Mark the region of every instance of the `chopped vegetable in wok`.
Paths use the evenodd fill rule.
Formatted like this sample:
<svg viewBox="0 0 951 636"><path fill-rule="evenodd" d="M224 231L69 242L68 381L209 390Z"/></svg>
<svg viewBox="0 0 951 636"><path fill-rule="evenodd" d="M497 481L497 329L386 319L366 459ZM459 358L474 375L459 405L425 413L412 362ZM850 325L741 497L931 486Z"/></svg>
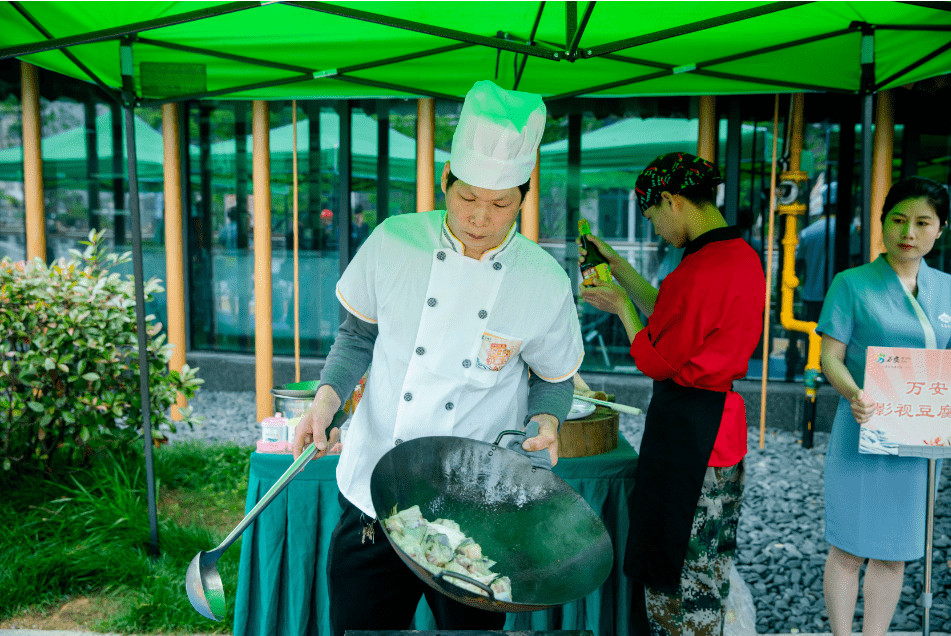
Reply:
<svg viewBox="0 0 951 636"><path fill-rule="evenodd" d="M491 588L497 600L511 602L511 582L508 576L501 576L491 571L496 562L483 556L481 546L461 531L458 522L446 519L439 519L428 523L417 506L395 512L383 522L390 537L399 548L422 567L434 575L443 570L467 576ZM484 591L457 578L449 576L446 580L468 591L487 596Z"/></svg>

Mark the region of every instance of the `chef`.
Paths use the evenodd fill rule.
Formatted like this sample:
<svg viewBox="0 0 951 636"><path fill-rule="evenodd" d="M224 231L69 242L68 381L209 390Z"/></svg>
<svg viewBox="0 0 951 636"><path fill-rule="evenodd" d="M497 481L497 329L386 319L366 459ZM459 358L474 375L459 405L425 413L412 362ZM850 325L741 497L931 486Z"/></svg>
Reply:
<svg viewBox="0 0 951 636"><path fill-rule="evenodd" d="M582 363L583 347L570 281L561 266L540 247L517 232L515 222L528 189L547 112L540 96L501 89L490 81L480 81L467 93L441 180L447 210L390 217L373 231L337 283L336 294L348 314L328 355L315 400L295 431L295 458L313 439L322 456L338 442L339 430L324 433L340 406L369 366L364 394L353 416L336 472L343 514L331 537L328 564L330 623L335 636L350 630L408 629L421 596L425 594L439 629L503 629L505 614L476 609L454 601L425 585L400 559L383 536L370 496L370 476L378 460L395 445L417 437L451 435L492 442L503 429L526 429L526 438L515 447L533 455L535 465L557 463L557 430L571 407L574 375Z"/></svg>
<svg viewBox="0 0 951 636"><path fill-rule="evenodd" d="M601 309L619 315L631 342L630 353L640 371L655 380L639 454L624 572L644 587L634 606L646 615L634 628L653 636L710 635L723 634L723 604L729 592L729 577L743 490L747 424L743 400L732 388L732 381L745 377L751 356L761 336L766 294L765 278L756 253L742 237L738 226L729 227L716 205L716 188L722 181L716 165L688 153L670 153L656 158L636 179L635 190L642 213L652 222L656 233L675 247L685 248L681 262L656 290L609 246L593 236L592 241L608 261L616 282L595 281L581 291L584 300ZM646 327L641 322L634 305L650 318Z"/></svg>

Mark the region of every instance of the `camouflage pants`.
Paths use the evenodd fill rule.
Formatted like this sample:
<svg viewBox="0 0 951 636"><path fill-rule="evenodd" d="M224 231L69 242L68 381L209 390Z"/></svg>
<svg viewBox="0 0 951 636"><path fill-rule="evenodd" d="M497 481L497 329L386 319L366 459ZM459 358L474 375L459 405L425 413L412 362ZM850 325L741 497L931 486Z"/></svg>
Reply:
<svg viewBox="0 0 951 636"><path fill-rule="evenodd" d="M677 595L669 595L645 587L647 612L652 636L721 636L723 631L723 605L729 593L729 577L736 544L737 525L742 501L745 467L743 461L731 467L708 467L693 521L690 540L681 576L680 587Z"/></svg>

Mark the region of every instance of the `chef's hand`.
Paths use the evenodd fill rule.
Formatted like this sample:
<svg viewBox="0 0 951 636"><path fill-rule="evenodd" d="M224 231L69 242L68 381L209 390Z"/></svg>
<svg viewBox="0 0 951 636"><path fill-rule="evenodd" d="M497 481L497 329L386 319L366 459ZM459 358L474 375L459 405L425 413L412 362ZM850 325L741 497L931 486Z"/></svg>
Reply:
<svg viewBox="0 0 951 636"><path fill-rule="evenodd" d="M521 445L523 449L529 452L541 451L546 449L549 453L552 468L558 462L558 420L550 414L540 414L533 417L526 430L526 438Z"/></svg>
<svg viewBox="0 0 951 636"><path fill-rule="evenodd" d="M588 238L598 249L607 261L612 270L617 268L625 260L609 245L593 234ZM579 261L583 262L587 252L581 245L580 237L576 237L575 241L578 246L579 257Z"/></svg>
<svg viewBox="0 0 951 636"><path fill-rule="evenodd" d="M596 279L580 287L580 295L585 302L600 310L619 315L625 311L628 305L633 305L626 291L615 281L608 282Z"/></svg>
<svg viewBox="0 0 951 636"><path fill-rule="evenodd" d="M300 420L295 428L292 450L294 459L299 457L311 442L315 442L318 452L313 459L318 459L333 451L340 441L340 429L335 427L331 430L328 439L326 430L340 406L340 399L328 384L320 387L312 405Z"/></svg>
<svg viewBox="0 0 951 636"><path fill-rule="evenodd" d="M869 421L875 413L877 405L874 401L866 400L863 390L859 389L849 400L852 413L857 423L862 424Z"/></svg>

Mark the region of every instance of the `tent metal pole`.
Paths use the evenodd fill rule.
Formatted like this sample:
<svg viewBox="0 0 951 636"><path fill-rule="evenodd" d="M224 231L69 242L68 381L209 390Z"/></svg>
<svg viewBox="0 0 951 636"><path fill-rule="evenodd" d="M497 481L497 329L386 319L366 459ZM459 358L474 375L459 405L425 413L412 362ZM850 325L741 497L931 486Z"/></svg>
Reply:
<svg viewBox="0 0 951 636"><path fill-rule="evenodd" d="M596 2L592 0L588 4L580 24L575 31L569 41L569 47L567 53L567 58L572 62L578 55L578 48L580 44L580 40L583 34L594 8ZM576 4L574 1L568 5Z"/></svg>
<svg viewBox="0 0 951 636"><path fill-rule="evenodd" d="M526 197L521 210L521 221L520 230L523 235L537 244L539 240L539 221L540 199L539 195L540 179L540 147L537 152L535 165L531 174L529 191L526 193Z"/></svg>
<svg viewBox="0 0 951 636"><path fill-rule="evenodd" d="M94 82L112 99L118 103L122 100L116 91L109 87L71 52L65 48L60 50L73 64L87 75ZM45 37L50 40L54 39L51 33L44 28L25 8L22 2L13 1L9 3L38 31Z"/></svg>
<svg viewBox="0 0 951 636"><path fill-rule="evenodd" d="M47 262L43 185L41 141L41 115L39 103L38 67L21 60L22 111L23 164L26 242L26 254L28 261L39 257L43 262Z"/></svg>
<svg viewBox="0 0 951 636"><path fill-rule="evenodd" d="M0 48L0 60L60 49L72 46L107 40L117 39L141 32L195 21L262 6L261 1L238 1L224 4L209 8L177 14L161 18L134 23L45 41Z"/></svg>
<svg viewBox="0 0 951 636"><path fill-rule="evenodd" d="M300 232L299 213L298 147L297 138L298 131L297 122L297 100L292 100L292 185L293 189L292 198L293 276L294 347L295 365L295 382L300 382L300 296L299 273L299 236Z"/></svg>
<svg viewBox="0 0 951 636"><path fill-rule="evenodd" d="M716 143L718 135L718 129L716 113L716 96L702 95L699 100L697 156L713 163L717 164L716 149Z"/></svg>
<svg viewBox="0 0 951 636"><path fill-rule="evenodd" d="M435 209L435 195L434 188L435 178L434 155L435 103L434 98L420 98L417 103L417 179L416 212L423 212Z"/></svg>
<svg viewBox="0 0 951 636"><path fill-rule="evenodd" d="M238 86L226 88L208 92L153 99L144 99L139 101L139 105L144 107L161 105L166 103L181 102L196 100L203 100L209 98L255 90L303 82L314 79L311 74L307 74L283 79Z"/></svg>
<svg viewBox="0 0 951 636"><path fill-rule="evenodd" d="M337 105L337 110L339 117L339 143L337 151L338 185L337 204L338 232L340 238L338 242L339 272L343 273L349 265L353 252L350 240L352 181L352 156L353 100L340 100ZM342 324L348 316L347 310L340 303L339 308L339 317Z"/></svg>
<svg viewBox="0 0 951 636"><path fill-rule="evenodd" d="M137 328L141 412L142 416L151 553L156 560L159 556L159 545L153 453L154 440L152 431L148 344L145 319L144 272L137 164L134 105L135 94L124 90L125 131L128 163L129 203ZM131 42L125 41L120 47L120 62L124 87L132 86L131 75L133 71Z"/></svg>
<svg viewBox="0 0 951 636"><path fill-rule="evenodd" d="M575 243L575 238L579 235L578 223L581 217L580 209L581 203L582 134L583 124L583 113L575 109L575 112L569 112L567 130L568 134L567 153L566 198L565 264L568 270L574 288L577 289L579 271L578 264L578 254Z"/></svg>
<svg viewBox="0 0 951 636"><path fill-rule="evenodd" d="M765 427L769 354L771 305L772 297L772 285L774 230L774 222L777 203L776 191L777 179L777 157L779 106L779 94L775 94L774 115L772 138L772 162L771 166L768 229L766 271L766 301L764 315L762 372L760 406L760 433L759 448L763 449L765 445Z"/></svg>
<svg viewBox="0 0 951 636"><path fill-rule="evenodd" d="M588 87L552 96L544 99L545 103L549 103L590 93L598 92L610 89L659 78L670 76L673 73L669 70L664 70L659 72L634 77L591 87Z"/></svg>
<svg viewBox="0 0 951 636"><path fill-rule="evenodd" d="M856 28L847 28L802 39L778 44L751 51L747 51L715 59L697 63L697 69L703 69L712 66L714 66L782 50L789 48L812 43L839 36L855 33Z"/></svg>
<svg viewBox="0 0 951 636"><path fill-rule="evenodd" d="M566 28L565 30L566 36L564 45L566 50L570 48L574 39L575 33L577 30L577 0L565 0L565 19Z"/></svg>
<svg viewBox="0 0 951 636"><path fill-rule="evenodd" d="M697 69L689 72L696 75L745 82L762 84L795 90L798 92L806 91L823 92L846 94L854 94L854 91L846 89L798 82L788 81L777 79L748 76L701 69Z"/></svg>
<svg viewBox="0 0 951 636"><path fill-rule="evenodd" d="M899 3L925 8L951 12L951 6L948 6L947 2L943 1L908 1L907 0Z"/></svg>
<svg viewBox="0 0 951 636"><path fill-rule="evenodd" d="M389 167L390 104L389 100L377 100L376 106L377 120L377 153L378 157L377 172L377 201L376 205L377 219L377 225L389 216L389 186L390 172Z"/></svg>
<svg viewBox="0 0 951 636"><path fill-rule="evenodd" d="M871 202L870 235L870 259L885 251L882 239L882 226L880 216L886 195L892 184L894 134L895 130L892 92L887 90L878 93L876 101L873 150L872 184L870 195Z"/></svg>
<svg viewBox="0 0 951 636"><path fill-rule="evenodd" d="M272 414L272 400L270 392L273 387L272 287L270 164L269 134L270 130L269 105L267 101L256 100L252 102L253 172L253 195L254 251L255 275L254 282L256 389L256 413L258 422Z"/></svg>
<svg viewBox="0 0 951 636"><path fill-rule="evenodd" d="M100 208L99 173L98 138L96 127L96 104L91 90L83 102L84 112L86 163L86 171L88 206L87 216L89 229L97 231L101 228L98 214Z"/></svg>
<svg viewBox="0 0 951 636"><path fill-rule="evenodd" d="M329 3L308 1L289 1L282 4L372 23L388 26L482 46L554 60L564 59L564 52L536 46L531 46L514 41L480 35L394 17L377 14Z"/></svg>
<svg viewBox="0 0 951 636"><path fill-rule="evenodd" d="M539 4L539 9L537 14L529 37L528 44L532 47L535 43L535 38L546 3L542 0ZM512 90L516 92L521 81L527 61L528 57L526 54L523 58L515 77Z"/></svg>
<svg viewBox="0 0 951 636"><path fill-rule="evenodd" d="M738 217L740 190L742 152L742 118L740 98L732 95L728 100L727 115L726 173L724 187L725 200L723 214L728 225L736 225Z"/></svg>
<svg viewBox="0 0 951 636"><path fill-rule="evenodd" d="M873 172L873 139L872 134L873 112L873 91L875 75L875 39L873 26L861 23L862 34L860 50L861 75L862 115L862 205L861 232L862 262L867 263L871 262L871 199Z"/></svg>
<svg viewBox="0 0 951 636"><path fill-rule="evenodd" d="M584 57L593 57L667 39L765 15L802 6L811 2L790 1L769 3L756 8L715 17L660 31L593 47L582 52Z"/></svg>
<svg viewBox="0 0 951 636"><path fill-rule="evenodd" d="M876 84L874 88L875 91L881 90L881 88L888 85L904 75L921 66L938 56L951 49L951 42L948 42L931 53L914 62L886 79Z"/></svg>
<svg viewBox="0 0 951 636"><path fill-rule="evenodd" d="M164 224L166 263L166 299L168 322L167 326L168 342L174 346L169 363L169 368L180 373L186 363L184 297L184 264L182 240L181 160L178 104L167 104L162 107L163 164L164 180ZM181 420L179 409L187 406L187 400L180 392L171 410L172 420Z"/></svg>
<svg viewBox="0 0 951 636"><path fill-rule="evenodd" d="M429 98L437 98L461 103L464 99L456 95L452 95L438 92L426 89L400 85L346 75L337 75L329 79L358 84L402 92L412 96L425 96Z"/></svg>

